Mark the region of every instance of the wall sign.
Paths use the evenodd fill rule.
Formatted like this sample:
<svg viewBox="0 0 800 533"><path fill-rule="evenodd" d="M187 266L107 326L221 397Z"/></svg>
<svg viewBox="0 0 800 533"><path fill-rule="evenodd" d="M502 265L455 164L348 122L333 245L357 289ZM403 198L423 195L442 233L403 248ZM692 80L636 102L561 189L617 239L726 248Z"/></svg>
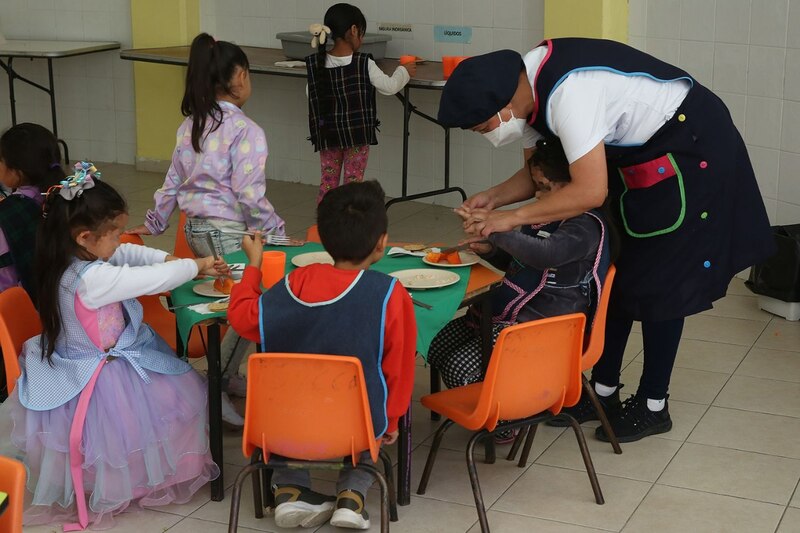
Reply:
<svg viewBox="0 0 800 533"><path fill-rule="evenodd" d="M471 42L472 31L472 27L466 26L450 26L434 25L434 38L435 42L446 42L467 44Z"/></svg>
<svg viewBox="0 0 800 533"><path fill-rule="evenodd" d="M379 33L387 33L391 35L392 39L396 39L413 40L412 24L387 22L381 22L377 24Z"/></svg>

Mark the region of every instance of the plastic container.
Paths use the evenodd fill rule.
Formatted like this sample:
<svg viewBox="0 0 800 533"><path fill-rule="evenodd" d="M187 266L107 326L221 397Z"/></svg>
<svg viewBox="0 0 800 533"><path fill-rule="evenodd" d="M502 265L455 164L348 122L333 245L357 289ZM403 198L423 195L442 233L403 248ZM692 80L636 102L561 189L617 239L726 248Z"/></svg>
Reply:
<svg viewBox="0 0 800 533"><path fill-rule="evenodd" d="M760 309L782 317L789 321L796 321L800 320L800 302L786 302L775 298L759 295L757 298Z"/></svg>
<svg viewBox="0 0 800 533"><path fill-rule="evenodd" d="M443 79L448 79L452 73L459 63L468 58L470 56L442 56Z"/></svg>
<svg viewBox="0 0 800 533"><path fill-rule="evenodd" d="M777 247L777 253L760 264L751 267L749 278L745 284L753 292L757 294L760 308L771 313L782 316L790 320L800 320L800 224L772 227L773 233Z"/></svg>
<svg viewBox="0 0 800 533"><path fill-rule="evenodd" d="M283 52L288 58L301 60L317 51L316 49L311 47L311 43L312 35L307 31L284 32L276 34L276 38L281 41ZM376 34L366 33L363 39L359 52L364 53L371 54L375 60L382 59L385 57L387 42L391 40L391 36L383 34ZM332 49L333 43L329 41L325 43L328 50Z"/></svg>

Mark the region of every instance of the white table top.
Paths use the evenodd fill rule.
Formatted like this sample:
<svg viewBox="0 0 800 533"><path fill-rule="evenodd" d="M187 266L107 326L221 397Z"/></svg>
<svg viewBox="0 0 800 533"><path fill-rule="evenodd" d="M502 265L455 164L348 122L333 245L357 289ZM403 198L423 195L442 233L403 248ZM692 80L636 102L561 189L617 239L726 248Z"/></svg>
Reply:
<svg viewBox="0 0 800 533"><path fill-rule="evenodd" d="M73 56L109 50L120 49L120 43L116 42L74 41L19 40L9 39L4 43L0 44L0 57L20 57L53 58Z"/></svg>

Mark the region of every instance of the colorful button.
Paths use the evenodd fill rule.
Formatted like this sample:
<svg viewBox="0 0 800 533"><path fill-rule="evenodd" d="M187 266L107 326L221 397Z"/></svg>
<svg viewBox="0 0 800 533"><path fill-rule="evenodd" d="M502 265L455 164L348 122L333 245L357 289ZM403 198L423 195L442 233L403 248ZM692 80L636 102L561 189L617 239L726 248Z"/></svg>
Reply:
<svg viewBox="0 0 800 533"><path fill-rule="evenodd" d="M702 161L699 163L699 167L702 169L703 169L707 168L708 164L706 161Z"/></svg>
<svg viewBox="0 0 800 533"><path fill-rule="evenodd" d="M679 114L678 116L678 120L679 122L683 122L687 119L686 118L685 114Z"/></svg>
<svg viewBox="0 0 800 533"><path fill-rule="evenodd" d="M705 262L704 260L703 266L706 268L710 268L711 266L711 262L707 260Z"/></svg>
<svg viewBox="0 0 800 533"><path fill-rule="evenodd" d="M707 219L708 215L708 213L704 211L705 212L702 212L700 216L703 220Z"/></svg>
<svg viewBox="0 0 800 533"><path fill-rule="evenodd" d="M657 170L659 174L664 174L665 172L665 168L663 167L658 167L658 170Z"/></svg>

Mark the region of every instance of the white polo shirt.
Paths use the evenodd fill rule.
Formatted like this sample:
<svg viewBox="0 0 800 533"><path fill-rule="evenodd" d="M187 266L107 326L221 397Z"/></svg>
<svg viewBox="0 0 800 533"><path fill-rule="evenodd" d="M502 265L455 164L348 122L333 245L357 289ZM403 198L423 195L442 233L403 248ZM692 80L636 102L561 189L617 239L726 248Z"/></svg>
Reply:
<svg viewBox="0 0 800 533"><path fill-rule="evenodd" d="M688 93L691 84L687 79L667 82L657 81L644 75L628 76L604 70L585 70L572 73L553 91L547 105L547 126L558 136L564 148L568 161L572 163L587 153L600 142L611 145L639 145L644 143L665 123L672 117ZM525 55L523 59L531 86L547 51L547 46L540 46ZM542 136L530 126L526 125L522 142L524 148L532 148Z"/></svg>

